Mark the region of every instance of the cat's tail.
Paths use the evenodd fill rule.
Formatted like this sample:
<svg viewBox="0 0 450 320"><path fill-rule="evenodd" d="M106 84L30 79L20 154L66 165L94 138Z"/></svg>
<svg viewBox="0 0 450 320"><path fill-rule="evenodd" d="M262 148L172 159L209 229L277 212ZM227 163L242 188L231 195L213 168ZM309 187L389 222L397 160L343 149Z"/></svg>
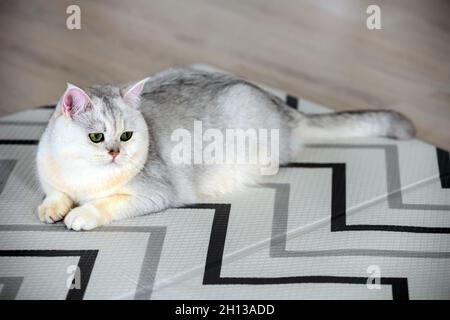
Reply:
<svg viewBox="0 0 450 320"><path fill-rule="evenodd" d="M302 114L295 133L305 142L309 140L324 139L332 139L383 136L396 139L410 139L414 137L416 133L416 129L411 121L400 113L394 111L380 110L372 110L368 111L351 111L320 114Z"/></svg>

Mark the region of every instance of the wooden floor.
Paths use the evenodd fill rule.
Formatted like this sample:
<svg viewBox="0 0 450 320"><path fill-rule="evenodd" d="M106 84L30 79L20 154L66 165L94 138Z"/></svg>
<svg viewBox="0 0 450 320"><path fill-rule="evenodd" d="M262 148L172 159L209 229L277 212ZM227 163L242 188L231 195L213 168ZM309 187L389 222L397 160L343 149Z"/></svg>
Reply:
<svg viewBox="0 0 450 320"><path fill-rule="evenodd" d="M57 101L68 81L82 86L97 83L119 83L137 79L171 66L195 63L206 63L339 110L350 109L387 108L398 110L410 116L416 124L421 138L450 150L450 1L440 0L318 0L294 1L230 0L156 1L140 0L136 1L108 0L85 1L3 0L0 4L0 115ZM381 7L382 29L370 31L366 27L366 6L375 3ZM66 7L74 2L81 7L81 30L70 31L66 27Z"/></svg>

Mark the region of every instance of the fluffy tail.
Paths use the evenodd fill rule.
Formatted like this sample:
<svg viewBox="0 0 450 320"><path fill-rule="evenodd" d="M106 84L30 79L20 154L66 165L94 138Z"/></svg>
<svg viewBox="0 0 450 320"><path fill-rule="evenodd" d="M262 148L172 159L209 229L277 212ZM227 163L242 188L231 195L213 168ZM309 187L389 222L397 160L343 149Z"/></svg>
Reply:
<svg viewBox="0 0 450 320"><path fill-rule="evenodd" d="M302 140L306 141L316 139L332 139L361 137L384 136L396 139L409 139L414 137L416 132L414 125L410 120L398 112L382 110L372 110L368 111L352 111L310 115L304 114L300 121L298 132Z"/></svg>

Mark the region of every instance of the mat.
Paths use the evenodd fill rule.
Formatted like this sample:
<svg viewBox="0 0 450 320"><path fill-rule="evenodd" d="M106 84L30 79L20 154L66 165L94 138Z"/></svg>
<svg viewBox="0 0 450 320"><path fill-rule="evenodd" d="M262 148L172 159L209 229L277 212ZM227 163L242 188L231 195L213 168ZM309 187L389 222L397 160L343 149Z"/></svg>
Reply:
<svg viewBox="0 0 450 320"><path fill-rule="evenodd" d="M48 225L41 223L34 213L43 198L35 172L35 155L39 139L55 106L45 106L0 118L0 299L450 299L450 153L418 140L400 141L379 138L342 140L326 143L319 141L308 146L295 162L281 169L277 176L266 176L259 187L248 188L241 192L187 208L170 209L159 213L121 221L87 232L68 231L62 223ZM288 105L304 112L327 112L331 110L308 101L270 88L264 87L286 101Z"/></svg>

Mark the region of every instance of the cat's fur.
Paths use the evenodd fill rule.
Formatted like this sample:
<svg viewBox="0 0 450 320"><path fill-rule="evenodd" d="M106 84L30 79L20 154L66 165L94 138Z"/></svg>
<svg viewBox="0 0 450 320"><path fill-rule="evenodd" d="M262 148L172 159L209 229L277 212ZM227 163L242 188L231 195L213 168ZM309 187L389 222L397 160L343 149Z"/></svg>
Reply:
<svg viewBox="0 0 450 320"><path fill-rule="evenodd" d="M200 196L229 192L247 183L254 183L258 175L253 166L226 164L214 164L176 165L171 160L171 153L174 143L170 136L177 127L192 130L194 121L202 121L203 128L217 128L221 130L228 128L256 128L279 129L279 149L280 165L293 160L304 142L310 139L380 136L404 139L413 137L415 133L412 123L400 114L389 111L341 112L328 114L306 115L285 105L281 100L247 81L225 74L197 71L187 68L179 68L165 71L132 85L121 88L113 86L94 86L83 89L69 85L58 104L39 145L37 157L38 174L46 196L37 211L41 220L50 223L63 219L67 227L74 230L87 230L109 223L114 220L160 211L169 207L198 202ZM105 142L95 144L89 140L88 133L101 132L105 134ZM118 139L123 131L134 131L130 141L123 142ZM120 154L113 162L108 150L120 150Z"/></svg>

